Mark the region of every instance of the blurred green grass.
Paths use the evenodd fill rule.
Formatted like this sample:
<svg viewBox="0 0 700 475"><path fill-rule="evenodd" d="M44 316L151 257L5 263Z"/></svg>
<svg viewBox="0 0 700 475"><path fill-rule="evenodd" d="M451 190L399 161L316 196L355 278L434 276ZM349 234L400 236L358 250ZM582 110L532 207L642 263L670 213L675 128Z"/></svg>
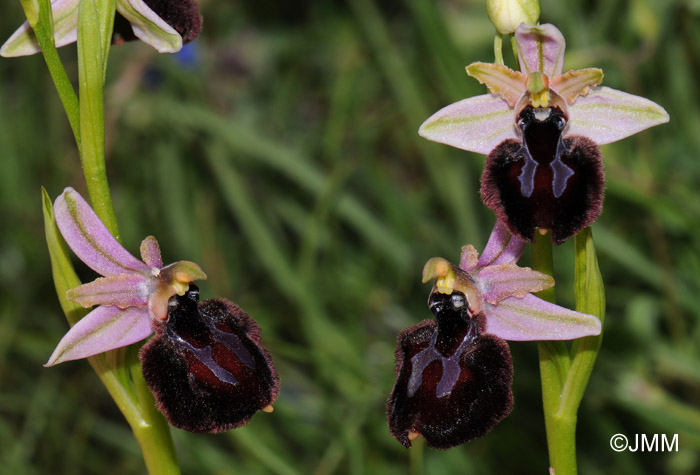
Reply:
<svg viewBox="0 0 700 475"><path fill-rule="evenodd" d="M125 245L134 252L144 235L157 235L166 261L185 259L198 261L211 277L202 286L203 296L232 298L257 319L282 379L282 390L273 415L257 414L248 427L217 436L203 436L172 430L184 473L306 474L493 473L545 473L547 464L535 344L513 342L515 410L486 437L450 451L406 450L389 436L383 406L393 383L394 341L399 330L430 316L425 304L429 288L419 282L423 262L436 255L456 260L463 243L482 248L495 218L479 203L478 182L484 158L419 139L415 130L430 113L455 100L485 91L464 73L466 63L492 60L492 35L482 2L410 0L303 1L283 5L265 0L251 3L203 2L205 33L194 45L197 62L188 65L175 56L158 56L140 43L113 48L107 86L108 172ZM578 445L581 474L696 473L700 470L700 194L700 87L700 7L696 1L542 1L542 21L556 23L568 40L567 68L602 66L606 85L651 98L669 110L671 123L603 148L608 181L605 211L593 228L609 302L604 343L579 415ZM66 185L85 190L71 134L41 57L0 60L0 213L3 225L0 243L0 463L6 473L143 473L144 467L128 427L87 363L74 361L48 370L41 367L67 327L53 289L42 227L40 185L55 197ZM615 433L680 434L678 453L614 453L607 444ZM568 242L555 250L558 300L572 306L573 244ZM0 37L7 38L21 21L19 2L9 2L0 21ZM70 72L76 71L72 47L61 50ZM77 265L85 280L94 277L86 267Z"/></svg>

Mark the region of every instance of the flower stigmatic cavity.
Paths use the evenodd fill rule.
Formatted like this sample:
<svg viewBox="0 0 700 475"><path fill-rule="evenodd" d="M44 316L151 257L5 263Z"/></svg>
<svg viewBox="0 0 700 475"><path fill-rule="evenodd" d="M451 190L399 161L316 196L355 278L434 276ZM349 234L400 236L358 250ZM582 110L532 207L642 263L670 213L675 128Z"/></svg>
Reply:
<svg viewBox="0 0 700 475"><path fill-rule="evenodd" d="M193 284L183 296L175 296L170 299L167 322L139 352L145 380L155 397L159 408L173 426L193 432L219 432L245 425L258 410L270 411L279 391L278 377L268 352L261 346L260 329L256 322L235 304L223 299L199 301L199 289Z"/></svg>
<svg viewBox="0 0 700 475"><path fill-rule="evenodd" d="M116 7L115 21L112 40L113 44L138 39L150 45L161 53L170 53L179 51L183 45L196 39L202 27L202 18L195 0L117 0ZM55 44L58 48L77 41L78 16L80 0L51 0ZM29 55L40 52L40 48L30 24L27 20L0 48L0 56L11 57Z"/></svg>
<svg viewBox="0 0 700 475"><path fill-rule="evenodd" d="M504 224L497 222L482 255L471 244L463 248L459 267L442 258L431 258L423 269L423 283L436 279L427 304L435 318L411 326L398 336L396 355L396 380L387 404L388 421L392 435L407 448L418 435L423 436L429 446L442 449L450 448L486 434L511 411L513 402L511 390L512 364L509 350L504 340L568 340L601 333L601 324L597 317L572 311L537 298L531 294L555 285L551 277L515 264L523 251L525 242L509 233Z"/></svg>
<svg viewBox="0 0 700 475"><path fill-rule="evenodd" d="M556 243L561 243L592 223L602 211L604 180L601 154L598 146L616 141L669 120L668 114L662 107L644 98L600 86L604 75L600 69L589 68L563 73L565 42L563 35L552 25L533 25L521 24L515 32L520 71L515 71L503 65L486 63L473 63L466 68L467 73L486 85L490 94L469 98L443 108L425 121L418 132L425 138L489 156L481 179L481 194L485 205L491 208L512 233L527 241L535 241L535 230L551 231L551 239Z"/></svg>

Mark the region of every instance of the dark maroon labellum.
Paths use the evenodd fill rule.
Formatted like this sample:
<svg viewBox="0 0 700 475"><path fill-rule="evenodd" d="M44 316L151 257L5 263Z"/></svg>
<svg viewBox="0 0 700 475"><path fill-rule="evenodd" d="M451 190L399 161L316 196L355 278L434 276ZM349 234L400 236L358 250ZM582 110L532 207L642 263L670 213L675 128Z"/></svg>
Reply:
<svg viewBox="0 0 700 475"><path fill-rule="evenodd" d="M186 295L171 297L167 321L139 353L145 380L156 398L159 408L173 426L193 432L219 432L245 425L256 412L272 404L278 395L278 378L268 353L261 345L259 328L256 322L235 304L223 299L215 299L199 302L199 289L192 283Z"/></svg>
<svg viewBox="0 0 700 475"><path fill-rule="evenodd" d="M202 18L195 0L144 0L144 3L161 18L181 35L183 44L193 41L198 37L202 27ZM130 24L118 11L115 16L115 20L112 41L113 44L120 44L126 41L132 41L137 39Z"/></svg>
<svg viewBox="0 0 700 475"><path fill-rule="evenodd" d="M412 435L421 434L429 446L440 449L447 449L485 435L511 411L513 403L512 390L512 362L507 344L495 336L482 333L485 321L483 315L472 315L465 294L454 290L450 295L433 292L428 303L437 321L424 321L405 330L398 337L396 355L396 381L387 405L389 427L393 436L406 447L411 447Z"/></svg>
<svg viewBox="0 0 700 475"><path fill-rule="evenodd" d="M551 238L554 243L560 244L593 222L602 211L604 184L603 166L599 147L592 140L582 136L562 136L566 121L560 108L535 108L527 105L518 116L518 126L522 133L522 140L508 139L499 144L488 156L481 181L481 193L484 204L495 212L512 233L528 241L534 241L536 229L551 230Z"/></svg>

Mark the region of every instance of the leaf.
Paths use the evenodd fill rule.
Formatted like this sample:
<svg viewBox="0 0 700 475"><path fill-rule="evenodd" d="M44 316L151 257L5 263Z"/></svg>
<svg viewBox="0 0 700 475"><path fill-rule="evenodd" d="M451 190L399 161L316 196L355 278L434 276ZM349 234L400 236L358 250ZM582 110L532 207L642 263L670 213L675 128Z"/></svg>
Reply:
<svg viewBox="0 0 700 475"><path fill-rule="evenodd" d="M600 272L590 227L575 235L575 281L576 305L577 310L595 315L601 320L601 331L599 335L579 339L574 342L570 352L572 364L567 376L563 390L559 413L564 415L575 416L589 379L602 341L602 325L605 314L605 299L604 286Z"/></svg>

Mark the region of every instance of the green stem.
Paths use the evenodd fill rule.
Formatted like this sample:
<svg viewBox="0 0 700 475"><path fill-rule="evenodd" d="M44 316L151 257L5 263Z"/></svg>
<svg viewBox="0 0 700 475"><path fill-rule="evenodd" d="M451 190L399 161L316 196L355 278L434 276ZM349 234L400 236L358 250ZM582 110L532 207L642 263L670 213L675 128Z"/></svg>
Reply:
<svg viewBox="0 0 700 475"><path fill-rule="evenodd" d="M558 413L562 391L571 365L568 349L562 341L544 341L538 343L544 416L550 462L557 475L576 474L575 433L576 419L568 416L563 416ZM553 265L552 244L548 235L538 235L533 248L533 268L548 275L553 275ZM555 292L553 287L537 294L540 298L555 303Z"/></svg>
<svg viewBox="0 0 700 475"><path fill-rule="evenodd" d="M80 112L80 133L82 145L81 158L86 183L92 206L98 216L112 234L119 240L119 232L106 174L105 159L104 94L104 60L105 50L102 45L100 26L104 20L100 20L107 8L101 4L102 10L98 9L95 0L81 0L79 8L78 41L79 94Z"/></svg>
<svg viewBox="0 0 700 475"><path fill-rule="evenodd" d="M503 36L497 32L494 38L494 54L495 58L494 63L503 65L504 63L503 53L502 49L503 45Z"/></svg>
<svg viewBox="0 0 700 475"><path fill-rule="evenodd" d="M425 441L423 437L418 437L413 441L413 445L409 451L409 475L423 475L424 471L424 463Z"/></svg>
<svg viewBox="0 0 700 475"><path fill-rule="evenodd" d="M518 54L517 43L514 35L512 35L510 39L513 53L515 59L515 63L518 64L519 60L518 59Z"/></svg>
<svg viewBox="0 0 700 475"><path fill-rule="evenodd" d="M550 384L555 384L560 390L563 385L571 363L568 350L562 341L542 341L538 346L540 354L541 367L543 360L542 356L546 356L543 361L557 373L551 375ZM548 235L538 235L533 246L533 269L551 276L553 275L553 263L552 244ZM556 303L555 287L552 287L537 293L537 296L549 302Z"/></svg>
<svg viewBox="0 0 700 475"><path fill-rule="evenodd" d="M542 235L537 233L535 242L533 245L532 261L534 269L545 274L552 276L553 274L553 259L552 244L549 235ZM538 297L553 303L556 301L556 295L554 287L542 291L537 293Z"/></svg>
<svg viewBox="0 0 700 475"><path fill-rule="evenodd" d="M576 450L576 427L577 419L575 413L573 417L554 414L550 414L549 419L546 424L550 466L553 468L554 475L576 475L577 471Z"/></svg>
<svg viewBox="0 0 700 475"><path fill-rule="evenodd" d="M550 463L557 475L573 475L577 474L575 437L577 418L577 412L591 374L596 357L602 341L602 331L600 335L581 338L574 341L569 352L563 342L539 342L539 349L544 412ZM586 228L574 237L576 311L597 316L603 324L605 304L604 287L600 273L590 229ZM552 243L544 236L539 235L533 248L533 268L551 275L552 267ZM542 297L553 302L553 292L547 292Z"/></svg>
<svg viewBox="0 0 700 475"><path fill-rule="evenodd" d="M129 423L141 448L143 457L149 474L178 475L180 471L168 424L156 408L156 404L153 395L147 386L142 374L139 360L136 356L136 351L129 352L134 356L131 360L131 373L141 411L142 422L138 424Z"/></svg>

